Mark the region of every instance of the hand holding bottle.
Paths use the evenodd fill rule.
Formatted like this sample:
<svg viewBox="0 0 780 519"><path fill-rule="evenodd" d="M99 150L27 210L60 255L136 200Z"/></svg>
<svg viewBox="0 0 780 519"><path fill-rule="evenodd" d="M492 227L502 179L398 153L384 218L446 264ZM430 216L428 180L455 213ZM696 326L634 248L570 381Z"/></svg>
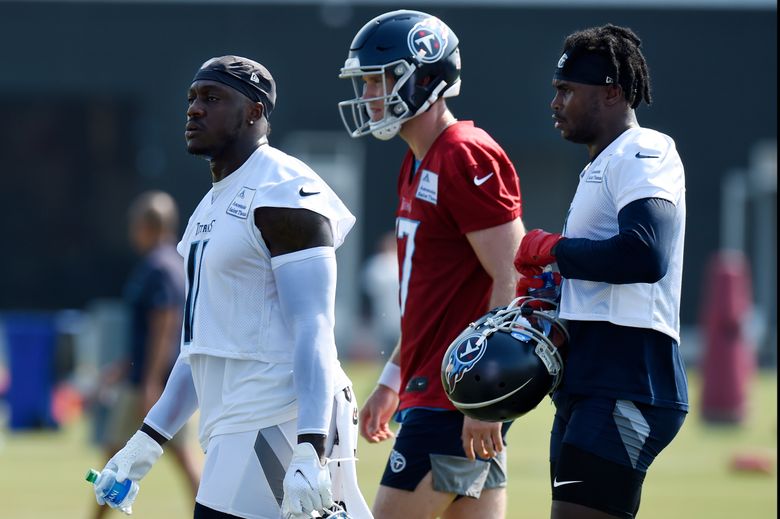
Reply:
<svg viewBox="0 0 780 519"><path fill-rule="evenodd" d="M123 482L118 482L114 471L106 469L101 472L90 469L86 476L86 480L93 484L97 503L101 505L108 505L119 510L128 515L132 515L132 505L137 495L140 488L138 483L126 478Z"/></svg>

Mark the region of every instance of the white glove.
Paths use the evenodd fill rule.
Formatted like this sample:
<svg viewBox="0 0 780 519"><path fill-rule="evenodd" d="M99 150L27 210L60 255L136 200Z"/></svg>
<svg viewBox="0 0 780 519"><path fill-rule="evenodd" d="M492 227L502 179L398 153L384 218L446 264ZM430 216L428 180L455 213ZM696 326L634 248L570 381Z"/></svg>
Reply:
<svg viewBox="0 0 780 519"><path fill-rule="evenodd" d="M310 519L315 511L319 512L333 505L330 474L326 464L321 463L320 459L313 446L309 443L299 443L294 449L293 456L283 481L284 496L282 503L282 514L285 519Z"/></svg>
<svg viewBox="0 0 780 519"><path fill-rule="evenodd" d="M163 453L162 447L153 439L145 433L139 430L129 439L125 446L110 459L103 470L107 469L116 472L116 477L117 481L122 482L128 478L136 482L142 479L148 472L152 466Z"/></svg>

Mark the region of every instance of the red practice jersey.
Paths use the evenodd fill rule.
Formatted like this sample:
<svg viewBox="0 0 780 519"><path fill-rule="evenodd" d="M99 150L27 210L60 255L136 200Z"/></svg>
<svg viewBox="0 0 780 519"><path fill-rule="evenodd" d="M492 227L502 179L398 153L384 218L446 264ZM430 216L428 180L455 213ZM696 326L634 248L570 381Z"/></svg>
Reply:
<svg viewBox="0 0 780 519"><path fill-rule="evenodd" d="M402 388L399 409L418 407L453 409L442 387L440 373L443 354L452 341L468 324L488 311L492 280L479 261L465 234L507 223L521 215L521 199L519 181L514 167L501 147L484 131L475 127L472 121L461 121L445 129L432 145L415 173L413 154L409 151L404 160L398 180L399 202L396 221L399 268L402 342L401 347Z"/></svg>

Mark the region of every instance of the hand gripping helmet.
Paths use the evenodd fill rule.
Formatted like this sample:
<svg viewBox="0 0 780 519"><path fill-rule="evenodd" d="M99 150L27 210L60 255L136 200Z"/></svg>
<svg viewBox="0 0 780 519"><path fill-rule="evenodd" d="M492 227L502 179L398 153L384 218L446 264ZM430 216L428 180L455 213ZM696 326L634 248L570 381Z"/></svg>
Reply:
<svg viewBox="0 0 780 519"><path fill-rule="evenodd" d="M501 422L518 418L536 407L547 394L552 394L562 378L563 362L560 351L568 341L568 334L564 322L557 318L557 306L551 300L543 300L548 310L539 310L541 301L531 297L519 297L507 306L493 310L468 326L451 344L443 357L441 375L446 394L455 407L468 417L484 421Z"/></svg>
<svg viewBox="0 0 780 519"><path fill-rule="evenodd" d="M402 123L424 112L439 98L458 96L460 89L460 72L461 64L457 37L442 21L435 17L419 11L399 10L380 15L363 26L352 41L349 53L339 77L352 80L356 98L340 102L339 107L342 119L349 134L354 138L370 133L382 140L389 140L399 132ZM364 99L364 77L372 75L382 79L383 95ZM372 122L368 103L383 101L383 117Z"/></svg>

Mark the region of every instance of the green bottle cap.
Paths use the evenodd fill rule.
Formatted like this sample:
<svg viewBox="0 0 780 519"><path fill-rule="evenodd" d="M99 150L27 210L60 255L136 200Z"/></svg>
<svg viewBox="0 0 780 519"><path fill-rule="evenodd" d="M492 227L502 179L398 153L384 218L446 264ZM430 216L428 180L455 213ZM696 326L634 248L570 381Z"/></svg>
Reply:
<svg viewBox="0 0 780 519"><path fill-rule="evenodd" d="M85 479L89 482L94 484L97 479L98 478L100 473L97 471L93 469L89 469L86 475Z"/></svg>

